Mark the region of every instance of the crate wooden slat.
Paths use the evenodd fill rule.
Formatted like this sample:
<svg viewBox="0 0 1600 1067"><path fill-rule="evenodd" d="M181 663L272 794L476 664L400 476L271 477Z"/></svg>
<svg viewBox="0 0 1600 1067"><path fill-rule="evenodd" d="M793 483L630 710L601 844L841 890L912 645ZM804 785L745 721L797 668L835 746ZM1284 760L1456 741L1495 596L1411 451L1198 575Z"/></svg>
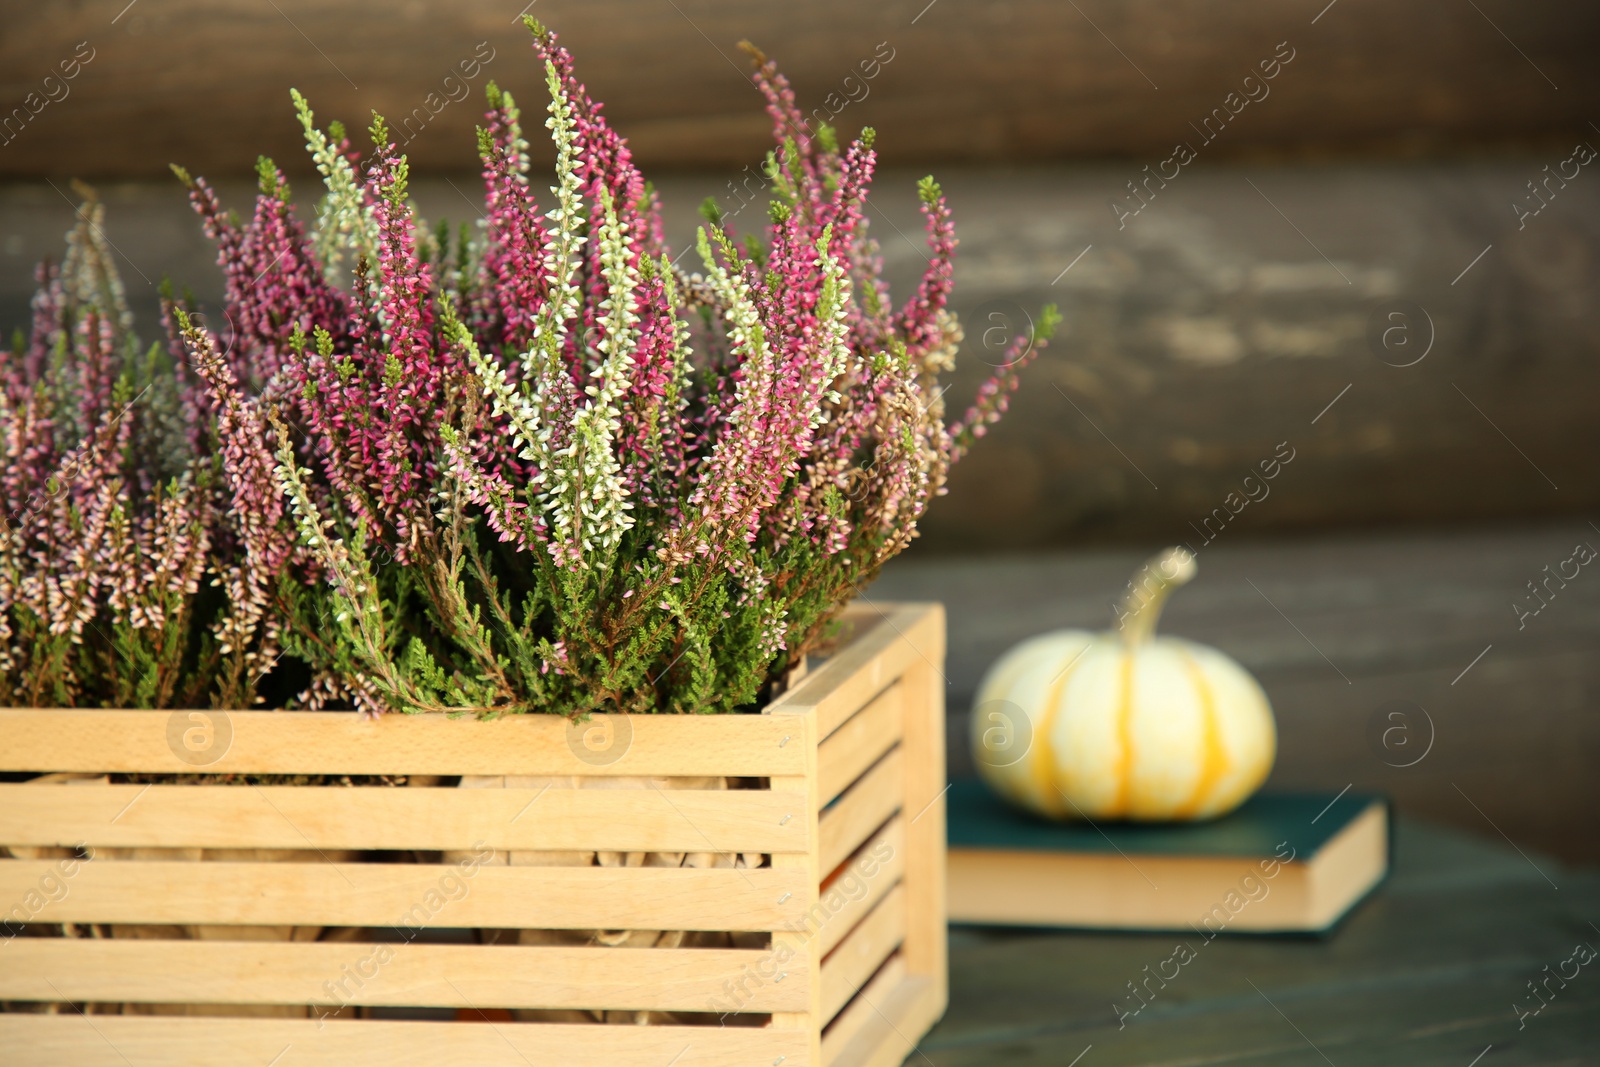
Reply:
<svg viewBox="0 0 1600 1067"><path fill-rule="evenodd" d="M773 703L775 707L811 707L817 712L819 736L824 739L892 683L917 665L933 669L944 657L944 616L939 605L873 604L859 604L845 618L861 629L852 641Z"/></svg>
<svg viewBox="0 0 1600 1067"><path fill-rule="evenodd" d="M761 790L665 790L543 789L463 790L383 788L314 788L287 786L113 785L91 790L74 784L38 785L0 783L0 841L26 845L72 845L83 842L110 847L456 849L482 845L496 849L588 849L626 851L698 851L804 852L808 845L803 824L781 822L788 809L783 799ZM41 809L51 813L47 822L36 818Z"/></svg>
<svg viewBox="0 0 1600 1067"><path fill-rule="evenodd" d="M824 806L830 802L888 751L903 736L904 716L900 704L904 693L897 683L877 696L864 708L822 742L819 757L819 795Z"/></svg>
<svg viewBox="0 0 1600 1067"><path fill-rule="evenodd" d="M902 819L897 816L860 848L823 894L826 903L836 894L844 899L842 905L831 911L825 923L820 924L818 954L825 955L832 951L852 928L892 889L899 884L905 869L905 837Z"/></svg>
<svg viewBox="0 0 1600 1067"><path fill-rule="evenodd" d="M835 869L902 806L905 779L903 751L897 748L892 750L851 786L820 816L818 833L820 857L823 871L827 874Z"/></svg>
<svg viewBox="0 0 1600 1067"><path fill-rule="evenodd" d="M921 1035L925 1034L943 1012L947 997L934 979L912 973L908 970L905 976L871 1002L869 1011L864 1012L860 1028L850 1039L835 1046L822 1062L828 1067L890 1067L904 1063Z"/></svg>
<svg viewBox="0 0 1600 1067"><path fill-rule="evenodd" d="M843 940L822 964L822 1012L825 1019L831 1020L903 942L907 929L906 901L903 887L897 885Z"/></svg>
<svg viewBox="0 0 1600 1067"><path fill-rule="evenodd" d="M347 1067L368 1062L390 1067L439 1067L450 1064L562 1067L590 1063L616 1067L663 1067L675 1052L682 1053L672 1067L729 1067L736 1064L766 1065L783 1056L783 1067L806 1061L806 1032L687 1026L626 1027L574 1024L451 1023L396 1021L301 1020L116 1016L0 1014L0 1048L7 1049L7 1062L98 1067L214 1067L230 1064L268 1064L290 1047L295 1067Z"/></svg>
<svg viewBox="0 0 1600 1067"><path fill-rule="evenodd" d="M53 860L0 860L0 900L20 901L53 873L68 892L36 913L40 922L394 927L402 932L441 927L519 927L535 922L542 929L591 929L596 914L627 915L630 925L649 929L767 931L804 920L804 878L788 870L640 868L619 879L616 869L417 864L113 861L80 863L70 879L62 879ZM438 894L438 903L421 904L430 892Z"/></svg>
<svg viewBox="0 0 1600 1067"><path fill-rule="evenodd" d="M335 1008L340 1003L395 1006L440 1005L464 1008L613 1008L629 1010L702 1011L726 983L763 962L766 950L494 946L296 942L171 941L124 939L17 938L7 947L7 965L0 973L0 999L47 1001L249 1004L304 1004ZM784 964L791 981L763 983L753 988L741 1009L761 1013L805 1008L808 959L799 955Z"/></svg>
<svg viewBox="0 0 1600 1067"><path fill-rule="evenodd" d="M242 711L204 713L224 716L232 735L224 754L202 766L179 759L167 742L173 716L188 716L184 711L0 709L0 771L72 771L183 774L281 773L283 766L294 766L299 774L533 775L624 776L760 776L800 773L804 758L781 743L782 725L765 716L629 716L614 728L632 734L624 753L611 764L581 759L572 743L591 723L571 726L559 716L521 715L490 721L454 719L438 714L365 719L345 713Z"/></svg>
<svg viewBox="0 0 1600 1067"><path fill-rule="evenodd" d="M0 902L23 901L12 921L104 923L169 930L147 937L15 937L1 949L0 1001L58 1004L57 1014L0 1014L0 1047L8 1064L158 1065L269 1062L293 1045L295 1063L611 1065L873 1064L899 1062L944 1009L942 615L937 605L865 605L847 614L850 638L759 716L633 717L619 759L596 766L562 723L533 715L491 723L397 716L372 723L337 714L227 712L227 754L202 768L178 760L169 742L173 713L0 710L0 769L38 772L482 775L506 779L507 789L141 784L60 780L0 784L0 845L85 847L91 859L0 859ZM279 1019L228 1016L262 1003L322 1011L340 1004L457 1010L465 1021L480 1009L686 1012L688 1020L745 1014L747 1025L600 1026L585 1023ZM427 928L584 931L735 931L768 938L768 947L610 947L599 943L441 944L410 932ZM154 1017L76 1014L62 1003L210 1005L208 1015ZM696 865L508 866L502 861L561 864L596 854L694 854ZM132 859L108 849L291 850L276 863L230 850L216 860ZM351 927L359 940L262 941L254 929ZM676 788L655 778L742 778L739 789ZM312 862L320 851L386 851L386 862ZM195 925L212 931L200 939L164 939Z"/></svg>
<svg viewBox="0 0 1600 1067"><path fill-rule="evenodd" d="M906 979L906 967L903 953L891 956L865 986L860 989L848 1005L836 1015L826 1028L823 1036L821 1058L823 1064L833 1064L839 1058L840 1050L848 1046L867 1025L878 1018L879 1005Z"/></svg>

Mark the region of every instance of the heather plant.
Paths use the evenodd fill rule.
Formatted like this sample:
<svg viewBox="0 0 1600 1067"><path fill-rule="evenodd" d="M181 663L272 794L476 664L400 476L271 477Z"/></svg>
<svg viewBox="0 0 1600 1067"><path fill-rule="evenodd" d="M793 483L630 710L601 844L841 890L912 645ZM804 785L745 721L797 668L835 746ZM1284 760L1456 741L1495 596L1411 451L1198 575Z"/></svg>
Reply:
<svg viewBox="0 0 1600 1067"><path fill-rule="evenodd" d="M478 146L486 197L481 227L452 244L447 228L430 235L407 201L408 164L375 115L370 159L362 161L337 123L322 131L305 100L294 96L311 153L328 189L310 233L295 222L282 173L265 160L256 214L247 227L223 214L203 181L190 188L224 265L235 377L261 373L225 441L252 464L249 483L264 494L256 425L276 421L276 479L335 609L316 657L366 708L473 712L728 712L748 705L822 639L832 618L910 539L950 467L1004 410L1019 373L1055 325L1048 308L1037 336L1022 336L966 414L947 424L938 377L951 369L962 332L948 305L955 239L947 203L931 178L919 185L930 263L915 293L900 307L891 302L864 209L876 162L871 129L841 149L834 130L807 127L785 79L753 48L776 139L765 168L774 194L766 233L742 239L711 210L698 238L699 272L678 271L663 243L657 199L551 34L529 18L550 99L546 120L557 158L548 200L535 196L517 102L491 82ZM192 323L183 335L191 363L218 362L212 337Z"/></svg>
<svg viewBox="0 0 1600 1067"><path fill-rule="evenodd" d="M269 591L296 546L272 514L282 507L276 494L251 499L234 476L252 434L265 460L263 429L238 420L239 409L227 400L229 376L213 361L197 361L198 377L187 376L160 343L145 348L135 336L123 289L102 230L104 207L86 194L61 264L40 264L31 334L18 333L0 368L0 508L0 706L247 707L257 700L260 682L277 660L284 612ZM168 296L168 316L184 314Z"/></svg>

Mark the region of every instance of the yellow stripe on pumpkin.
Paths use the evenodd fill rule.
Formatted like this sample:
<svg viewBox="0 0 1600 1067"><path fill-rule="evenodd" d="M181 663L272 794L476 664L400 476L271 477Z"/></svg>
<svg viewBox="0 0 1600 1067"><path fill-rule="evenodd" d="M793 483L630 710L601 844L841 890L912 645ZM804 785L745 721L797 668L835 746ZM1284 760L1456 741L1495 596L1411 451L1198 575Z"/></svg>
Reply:
<svg viewBox="0 0 1600 1067"><path fill-rule="evenodd" d="M1203 757L1201 773L1192 796L1172 814L1176 818L1190 818L1209 797L1218 783L1231 769L1222 743L1214 695L1199 665L1187 650L1178 653L1198 696L1202 713Z"/></svg>
<svg viewBox="0 0 1600 1067"><path fill-rule="evenodd" d="M1117 729L1121 746L1120 758L1116 772L1118 783L1112 804L1103 814L1108 817L1123 817L1128 814L1132 782L1133 760L1132 716L1133 696L1134 652L1131 648L1122 652L1121 672L1121 683L1117 716Z"/></svg>
<svg viewBox="0 0 1600 1067"><path fill-rule="evenodd" d="M1070 805L1061 784L1057 780L1058 769L1053 746L1053 728L1060 709L1065 688L1080 661L1087 657L1090 648L1087 644L1050 685L1039 722L1034 727L1033 750L1030 754L1029 767L1042 804L1050 811L1062 815L1079 814L1074 806ZM1074 783L1066 782L1069 791ZM1069 813L1067 807L1073 807L1073 812Z"/></svg>

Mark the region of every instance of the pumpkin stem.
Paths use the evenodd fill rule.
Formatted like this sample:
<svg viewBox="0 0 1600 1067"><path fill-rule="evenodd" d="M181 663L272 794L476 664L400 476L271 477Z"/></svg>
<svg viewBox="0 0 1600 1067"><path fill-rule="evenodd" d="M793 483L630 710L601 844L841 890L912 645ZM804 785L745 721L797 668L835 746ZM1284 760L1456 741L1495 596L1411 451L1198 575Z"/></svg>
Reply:
<svg viewBox="0 0 1600 1067"><path fill-rule="evenodd" d="M1117 626L1125 643L1131 646L1141 644L1152 636L1163 605L1171 590L1190 581L1197 572L1195 555L1185 547L1172 547L1149 559L1130 579L1127 592L1117 608Z"/></svg>

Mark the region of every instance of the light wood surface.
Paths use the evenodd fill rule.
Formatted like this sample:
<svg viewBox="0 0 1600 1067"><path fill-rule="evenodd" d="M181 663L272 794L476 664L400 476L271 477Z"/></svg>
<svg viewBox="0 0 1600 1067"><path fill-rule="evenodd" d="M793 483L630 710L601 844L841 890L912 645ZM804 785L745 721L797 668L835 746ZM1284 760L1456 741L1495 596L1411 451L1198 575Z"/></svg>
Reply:
<svg viewBox="0 0 1600 1067"><path fill-rule="evenodd" d="M819 796L821 805L826 806L875 763L901 738L905 727L903 705L904 694L898 682L876 697L824 740L819 753Z"/></svg>
<svg viewBox="0 0 1600 1067"><path fill-rule="evenodd" d="M896 747L820 815L818 832L819 860L823 873L830 873L841 864L900 808L903 802L905 777L904 756L901 748Z"/></svg>
<svg viewBox="0 0 1600 1067"><path fill-rule="evenodd" d="M306 1004L335 1008L340 1003L395 1006L436 1005L472 1008L594 1008L700 1011L724 995L724 984L763 964L766 950L585 947L471 946L424 944L306 943L46 938L18 938L7 945L8 965L0 974L0 999L41 1001L248 1004ZM804 1010L810 957L802 951L783 965L792 980L750 985L739 1010L757 1012Z"/></svg>
<svg viewBox="0 0 1600 1067"><path fill-rule="evenodd" d="M106 859L79 863L63 880L54 860L0 860L0 900L20 901L54 871L68 892L37 912L40 922L352 926L392 928L406 937L421 929L447 927L768 931L803 920L804 874L793 869L567 868L484 865L202 862L123 861Z"/></svg>
<svg viewBox="0 0 1600 1067"><path fill-rule="evenodd" d="M0 1039L9 1067L221 1067L227 1064L268 1064L291 1049L294 1063L317 1067L345 1067L369 1061L392 1067L441 1067L448 1064L470 1064L474 1067L565 1067L593 1061L595 1049L605 1049L605 1067L664 1067L663 1048L679 1053L673 1067L728 1067L735 1064L765 1065L782 1056L783 1067L809 1067L817 1061L810 1056L803 1032L768 1029L664 1026L632 1027L577 1024L523 1024L483 1022L339 1021L189 1018L0 1014Z"/></svg>
<svg viewBox="0 0 1600 1067"><path fill-rule="evenodd" d="M886 1000L907 977L904 959L900 954L891 956L849 1004L837 1014L824 1032L822 1047L822 1062L827 1065L835 1063L842 1049L848 1046L855 1037L878 1017L877 1004Z"/></svg>
<svg viewBox="0 0 1600 1067"><path fill-rule="evenodd" d="M783 797L793 805L786 817L804 826L808 841L818 842L820 761L818 719L813 707L788 703L782 695L765 709L767 715L784 724L790 745L799 745L805 756L804 775L770 778L772 794ZM805 1035L805 1060L820 1063L822 1029L820 972L814 968L805 989L806 999L802 1010L772 1014L771 1027ZM798 874L803 880L804 890L800 897L808 916L817 905L825 872L820 866L816 846L803 853L773 854L771 861L774 868ZM785 951L820 959L822 951L813 944L814 934L807 919L773 934L773 952ZM855 636L858 641L862 632L858 629Z"/></svg>
<svg viewBox="0 0 1600 1067"><path fill-rule="evenodd" d="M816 933L817 953L823 957L831 952L869 911L902 881L907 861L903 819L897 815L860 848L824 888L823 900L841 895L846 898L844 904L821 921L810 923ZM879 859L887 851L887 858Z"/></svg>
<svg viewBox="0 0 1600 1067"><path fill-rule="evenodd" d="M613 790L564 788L481 790L364 787L338 789L288 786L112 785L97 789L25 783L0 785L0 841L29 845L90 845L114 847L461 849L483 846L500 849L702 852L803 852L810 846L804 821L780 822L792 804L766 790Z"/></svg>
<svg viewBox="0 0 1600 1067"><path fill-rule="evenodd" d="M903 887L895 886L844 939L822 963L822 1017L830 1021L870 978L905 939L907 927L906 896Z"/></svg>
<svg viewBox="0 0 1600 1067"><path fill-rule="evenodd" d="M834 1053L826 1062L832 1067L897 1067L912 1057L914 1049L921 1063L920 1041L915 1035L926 1032L945 1010L944 1001L931 979L909 976L869 1004L871 1011L852 1038L839 1044Z"/></svg>
<svg viewBox="0 0 1600 1067"><path fill-rule="evenodd" d="M804 761L796 749L780 746L782 725L765 716L619 716L615 722L570 723L555 715L521 715L490 721L451 719L444 715L389 715L373 720L342 712L183 711L0 709L0 770L234 774L275 772L292 765L299 774L525 775L530 776L761 776L799 773ZM210 745L227 749L209 762L187 762L176 754L171 738L189 729L210 730L197 760L210 759ZM595 743L596 753L585 747L584 734L591 729L613 732ZM222 716L216 721L188 719L191 714ZM608 763L612 743L624 750Z"/></svg>
<svg viewBox="0 0 1600 1067"><path fill-rule="evenodd" d="M936 662L944 656L944 617L942 607L936 603L888 604L861 596L853 607L853 617L863 629L845 646L809 673L801 682L774 702L774 707L815 707L820 737L825 739L898 677L914 662Z"/></svg>
<svg viewBox="0 0 1600 1067"><path fill-rule="evenodd" d="M904 954L909 974L931 982L931 995L942 1009L947 993L947 967L946 796L948 788L944 756L946 745L944 699L946 683L935 662L920 662L909 667L901 683L905 691L902 708L905 719L903 747L906 767L902 809L906 824L907 865L905 882L907 922Z"/></svg>

